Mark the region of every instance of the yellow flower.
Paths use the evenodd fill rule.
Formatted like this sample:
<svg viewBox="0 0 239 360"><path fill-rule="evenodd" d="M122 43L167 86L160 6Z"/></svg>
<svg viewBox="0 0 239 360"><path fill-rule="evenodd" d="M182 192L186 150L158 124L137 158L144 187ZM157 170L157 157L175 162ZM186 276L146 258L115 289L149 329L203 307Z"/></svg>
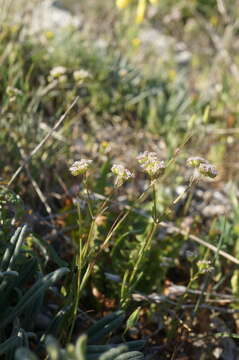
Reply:
<svg viewBox="0 0 239 360"><path fill-rule="evenodd" d="M170 69L168 72L168 76L170 80L174 80L175 79L177 74L176 73L175 69Z"/></svg>
<svg viewBox="0 0 239 360"><path fill-rule="evenodd" d="M160 1L158 0L150 0L148 1L152 4L156 4Z"/></svg>
<svg viewBox="0 0 239 360"><path fill-rule="evenodd" d="M100 153L106 154L110 152L111 150L111 144L107 141L102 141L99 148Z"/></svg>
<svg viewBox="0 0 239 360"><path fill-rule="evenodd" d="M210 21L210 22L213 26L217 26L219 21L218 17L216 16L211 16Z"/></svg>
<svg viewBox="0 0 239 360"><path fill-rule="evenodd" d="M46 31L45 30L44 35L47 40L52 40L54 37L55 36L53 32L51 31Z"/></svg>
<svg viewBox="0 0 239 360"><path fill-rule="evenodd" d="M133 38L132 41L132 45L136 48L138 48L140 46L141 40L140 39L136 37L137 38Z"/></svg>
<svg viewBox="0 0 239 360"><path fill-rule="evenodd" d="M123 9L127 7L131 1L132 0L116 0L116 5L119 9Z"/></svg>
<svg viewBox="0 0 239 360"><path fill-rule="evenodd" d="M136 14L136 20L135 20L137 24L143 23L142 22L144 19L144 17L146 9L146 0L139 0L138 3Z"/></svg>

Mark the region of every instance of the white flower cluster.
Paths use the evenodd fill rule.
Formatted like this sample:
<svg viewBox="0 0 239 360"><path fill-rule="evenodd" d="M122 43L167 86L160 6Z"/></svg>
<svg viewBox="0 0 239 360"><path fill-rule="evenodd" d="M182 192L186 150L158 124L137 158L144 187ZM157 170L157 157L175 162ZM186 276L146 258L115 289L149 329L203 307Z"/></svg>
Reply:
<svg viewBox="0 0 239 360"><path fill-rule="evenodd" d="M85 174L88 169L90 168L92 161L93 160L82 159L79 161L77 161L73 163L69 170L73 176L81 175Z"/></svg>
<svg viewBox="0 0 239 360"><path fill-rule="evenodd" d="M211 178L215 178L216 177L218 173L214 165L210 164L207 160L201 157L195 156L197 157L190 157L187 161L187 165L192 167L196 168L201 175L206 176Z"/></svg>
<svg viewBox="0 0 239 360"><path fill-rule="evenodd" d="M54 81L62 84L67 82L68 78L69 72L66 67L62 66L55 66L57 67L52 68L50 72L48 77L48 81L50 82ZM87 70L81 69L79 70L75 70L72 75L73 75L73 78L78 85L82 84L84 82L88 79L92 77L92 76Z"/></svg>
<svg viewBox="0 0 239 360"><path fill-rule="evenodd" d="M188 166L196 168L200 166L200 164L204 163L208 163L209 162L205 159L201 157L197 156L193 157L191 157L187 159L187 164Z"/></svg>
<svg viewBox="0 0 239 360"><path fill-rule="evenodd" d="M114 164L111 169L111 171L115 176L116 174L115 185L117 187L119 187L124 184L123 183L129 179L134 177L134 174L129 170L122 165L118 164Z"/></svg>
<svg viewBox="0 0 239 360"><path fill-rule="evenodd" d="M145 151L145 152L140 154L137 158L138 162L145 173L147 173L151 179L156 179L161 175L163 174L166 167L165 162L160 160L159 159L157 154L158 153Z"/></svg>
<svg viewBox="0 0 239 360"><path fill-rule="evenodd" d="M211 178L215 178L216 177L218 173L214 165L207 163L209 164L203 163L202 162L199 166L198 170L202 175L207 176Z"/></svg>
<svg viewBox="0 0 239 360"><path fill-rule="evenodd" d="M52 68L49 75L48 80L49 82L56 81L56 80L60 83L65 83L67 81L67 77L66 75L67 69L65 67L61 66L57 66L53 68Z"/></svg>
<svg viewBox="0 0 239 360"><path fill-rule="evenodd" d="M118 164L114 164L111 169L111 171L116 177L115 182L115 187L119 187L124 184L123 183L129 179L134 177L134 174L129 170L122 165ZM81 159L81 160L74 162L70 168L69 169L70 171L73 176L81 175L85 174L90 167L93 161L94 160Z"/></svg>
<svg viewBox="0 0 239 360"><path fill-rule="evenodd" d="M156 179L163 174L166 168L165 162L159 159L157 153L145 151L137 157L138 162L143 171L149 176L152 181ZM199 174L213 178L217 176L217 171L214 165L211 165L208 161L201 157L191 157L187 160L187 164L197 170ZM114 164L111 169L111 171L116 177L115 182L115 186L118 187L122 186L129 179L134 177L133 173L122 165L120 164ZM92 164L92 160L82 159L73 163L69 170L73 176L85 174Z"/></svg>
<svg viewBox="0 0 239 360"><path fill-rule="evenodd" d="M92 77L90 73L86 70L82 69L81 70L77 70L73 72L73 77L75 81L79 84L82 84L85 80L90 78Z"/></svg>
<svg viewBox="0 0 239 360"><path fill-rule="evenodd" d="M215 269L211 266L211 261L203 260L199 260L197 263L198 271L202 274L210 272L211 272Z"/></svg>

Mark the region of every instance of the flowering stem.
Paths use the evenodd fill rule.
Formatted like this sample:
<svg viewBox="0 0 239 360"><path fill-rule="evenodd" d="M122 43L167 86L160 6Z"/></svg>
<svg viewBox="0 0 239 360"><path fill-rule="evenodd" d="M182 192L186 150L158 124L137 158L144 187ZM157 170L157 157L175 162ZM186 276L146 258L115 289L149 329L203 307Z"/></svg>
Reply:
<svg viewBox="0 0 239 360"><path fill-rule="evenodd" d="M110 203L114 194L115 187L113 187L111 193L106 197L104 201L100 207L96 216L96 217L104 213L106 210L107 209L106 205L109 201Z"/></svg>
<svg viewBox="0 0 239 360"><path fill-rule="evenodd" d="M179 195L173 202L172 204L175 205L179 202L177 201L180 201L183 196L190 190L196 181L196 177L192 176L190 179L189 184L184 191L180 194Z"/></svg>
<svg viewBox="0 0 239 360"><path fill-rule="evenodd" d="M155 233L156 229L157 229L158 225L157 223L153 223L149 232L145 240L142 245L141 249L140 249L138 257L130 278L130 283L132 283L134 281L135 277L143 258L145 250L148 248L151 242L152 238Z"/></svg>
<svg viewBox="0 0 239 360"><path fill-rule="evenodd" d="M152 217L155 223L156 221L157 223L157 204L156 189L155 183L154 181L153 188L153 204Z"/></svg>
<svg viewBox="0 0 239 360"><path fill-rule="evenodd" d="M83 182L85 186L87 195L87 203L89 211L90 214L92 219L94 219L93 209L92 208L90 196L88 185L87 181L86 174L84 174L84 178Z"/></svg>
<svg viewBox="0 0 239 360"><path fill-rule="evenodd" d="M126 287L126 277L128 276L128 272L126 275L122 284L121 291L121 303L122 307L123 307L127 306L129 299L129 295L134 289L141 277L140 276L139 270L145 256L145 253L150 246L153 236L155 233L159 224L155 221L151 226L150 230L148 234L143 242L138 254L137 260L135 264L131 274L129 278L128 290L125 291Z"/></svg>

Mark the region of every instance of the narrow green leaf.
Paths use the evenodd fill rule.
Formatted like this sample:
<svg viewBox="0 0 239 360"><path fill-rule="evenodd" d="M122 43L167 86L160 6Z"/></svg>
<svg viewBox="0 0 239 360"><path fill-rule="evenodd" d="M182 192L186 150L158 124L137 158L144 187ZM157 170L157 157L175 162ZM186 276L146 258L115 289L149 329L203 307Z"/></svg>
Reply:
<svg viewBox="0 0 239 360"><path fill-rule="evenodd" d="M79 337L76 343L75 349L75 353L77 358L77 360L85 360L86 349L87 341L87 336L85 335L83 335Z"/></svg>
<svg viewBox="0 0 239 360"><path fill-rule="evenodd" d="M16 335L11 337L4 342L0 344L0 355L4 354L10 350L21 345L21 339L20 337Z"/></svg>
<svg viewBox="0 0 239 360"><path fill-rule="evenodd" d="M13 235L10 240L8 248L6 249L4 254L2 260L0 267L1 271L2 271L6 270L9 264L10 259L14 250L15 244L21 231L21 227L18 227Z"/></svg>
<svg viewBox="0 0 239 360"><path fill-rule="evenodd" d="M15 360L38 360L37 356L32 352L28 349L23 347L19 348L18 348L15 354L14 359Z"/></svg>
<svg viewBox="0 0 239 360"><path fill-rule="evenodd" d="M106 352L99 357L99 360L112 360L117 358L117 356L121 355L121 354L126 352L127 350L127 346L123 345L121 345L116 348L111 349Z"/></svg>
<svg viewBox="0 0 239 360"><path fill-rule="evenodd" d="M134 327L137 322L139 318L141 307L137 307L135 311L130 315L127 321L126 326L124 333L126 333L130 328Z"/></svg>
<svg viewBox="0 0 239 360"><path fill-rule="evenodd" d="M25 293L25 294L19 302L15 308L13 308L11 312L6 318L2 320L0 324L0 328L4 328L7 324L11 322L15 317L20 315L28 306L30 304L39 296L41 295L43 291L54 284L60 280L62 276L69 272L69 268L61 268L47 275L41 279L37 281L35 285Z"/></svg>
<svg viewBox="0 0 239 360"><path fill-rule="evenodd" d="M99 342L101 339L115 330L119 327L120 327L124 320L125 316L124 312L120 311L119 311L112 314L111 313L112 317L109 315L101 320L99 321L91 327L88 333L89 339L89 343L91 344L95 342ZM102 321L102 327L101 325L100 328L98 323L101 323ZM106 318L108 318L108 322L107 320Z"/></svg>

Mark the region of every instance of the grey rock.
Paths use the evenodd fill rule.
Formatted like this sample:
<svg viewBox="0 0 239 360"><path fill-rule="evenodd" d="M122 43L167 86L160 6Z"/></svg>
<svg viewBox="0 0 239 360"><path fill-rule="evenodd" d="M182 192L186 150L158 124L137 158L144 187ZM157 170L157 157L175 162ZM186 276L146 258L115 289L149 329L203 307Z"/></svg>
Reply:
<svg viewBox="0 0 239 360"><path fill-rule="evenodd" d="M79 29L82 24L82 19L80 15L74 15L67 9L62 5L60 1L44 0L35 6L31 13L28 20L29 24L29 30L31 34L41 33L43 31L51 31L55 32L71 26Z"/></svg>

